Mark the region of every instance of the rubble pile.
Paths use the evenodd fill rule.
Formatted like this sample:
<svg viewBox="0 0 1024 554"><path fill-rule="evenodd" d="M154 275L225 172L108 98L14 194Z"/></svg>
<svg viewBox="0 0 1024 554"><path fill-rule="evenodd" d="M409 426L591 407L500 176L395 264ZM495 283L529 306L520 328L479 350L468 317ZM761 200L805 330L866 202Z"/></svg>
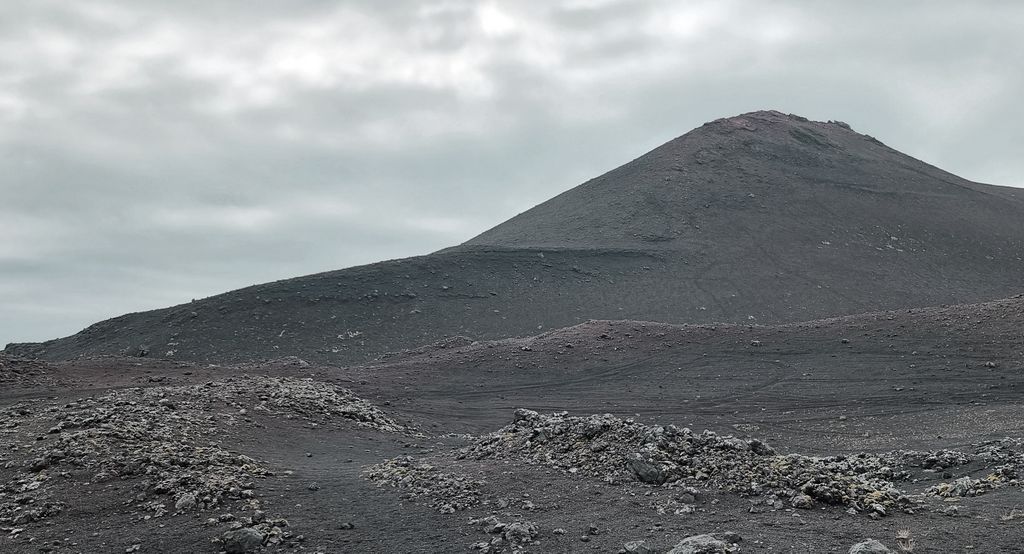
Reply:
<svg viewBox="0 0 1024 554"><path fill-rule="evenodd" d="M1024 439L1005 438L998 440L993 440L974 445L974 456L961 454L961 464L977 461L990 471L980 479L965 476L930 487L925 493L945 498L966 497L977 496L1004 486L1021 486L1020 476L1024 471ZM949 467L954 464L943 462L938 468Z"/></svg>
<svg viewBox="0 0 1024 554"><path fill-rule="evenodd" d="M473 506L480 502L482 481L473 479L466 475L443 472L433 465L423 462L418 462L411 456L403 456L369 467L363 475L380 486L390 486L403 490L402 498L410 500L423 497L428 499L428 505L442 513L450 514Z"/></svg>
<svg viewBox="0 0 1024 554"><path fill-rule="evenodd" d="M944 482L928 488L926 492L929 494L945 498L977 496L989 491L1000 486L999 482L994 478L994 473L989 478L983 479L973 479L970 477L962 477L949 482Z"/></svg>
<svg viewBox="0 0 1024 554"><path fill-rule="evenodd" d="M216 508L230 501L244 502L249 509L259 509L254 492L255 480L274 474L251 457L226 450L220 440L232 428L252 425L256 413L324 422L336 417L383 431L404 431L402 427L373 406L345 390L307 379L248 376L196 385L124 389L63 404L21 404L4 410L3 434L37 435L34 442L26 446L12 445L14 456L1 459L6 469L18 469L12 478L0 483L0 523L22 523L59 513L59 504L52 502L53 493L70 481L97 484L130 477L141 478L145 492L125 503L153 517Z"/></svg>
<svg viewBox="0 0 1024 554"><path fill-rule="evenodd" d="M895 508L910 509L912 501L894 486L893 482L907 475L889 466L884 458L865 454L822 458L793 454L781 455L757 439L746 440L705 431L701 433L673 426L649 426L608 414L573 418L563 412L545 416L530 410L516 410L513 423L487 436L461 452L462 458L517 458L532 464L554 467L570 473L600 478L612 484L633 479L652 485L701 485L753 496L771 495L789 499L793 507L808 508L817 503L842 505L883 515Z"/></svg>
<svg viewBox="0 0 1024 554"><path fill-rule="evenodd" d="M479 541L469 547L485 554L504 552L505 546L510 546L513 552L519 552L521 547L541 544L536 540L541 530L536 522L522 520L509 523L501 522L497 517L492 515L483 518L470 520L470 525L477 526L485 533L492 536L489 540Z"/></svg>
<svg viewBox="0 0 1024 554"><path fill-rule="evenodd" d="M952 450L920 451L900 450L881 455L889 464L939 471L944 469L966 465L973 460L971 456L963 452Z"/></svg>
<svg viewBox="0 0 1024 554"><path fill-rule="evenodd" d="M697 498L701 493L694 486L727 491L761 499L758 503L778 510L787 506L804 510L823 505L845 506L850 513L865 513L875 519L898 510L911 513L926 503L926 497L974 496L1005 485L1020 485L1017 475L1024 466L1024 440L1008 439L977 444L973 453L950 450L922 451L899 450L876 454L860 453L851 455L822 457L779 453L758 439L743 439L708 431L698 433L674 426L650 426L604 413L579 418L562 412L547 415L525 409L517 409L512 423L458 451L455 460L433 458L430 463L405 456L371 467L364 475L377 483L403 489L405 499L424 497L437 510L450 514L480 503L482 481L438 469L459 460L507 460L559 469L565 473L599 479L612 486L635 481L648 485L673 487L681 498ZM966 475L908 495L897 483L913 484L922 473L945 473L954 467L961 473L983 469L992 471L980 480ZM659 513L687 514L696 511L691 502L672 500L655 505Z"/></svg>
<svg viewBox="0 0 1024 554"><path fill-rule="evenodd" d="M217 393L241 406L249 405L254 410L273 415L300 417L314 421L326 422L336 416L353 421L360 425L387 432L401 432L410 430L396 422L374 405L356 396L351 391L307 378L303 379L271 377L247 377L240 379L229 379L204 385L183 388L195 389L199 387L214 388Z"/></svg>
<svg viewBox="0 0 1024 554"><path fill-rule="evenodd" d="M1024 439L1018 438L1002 438L1004 439L985 441L974 446L975 450L974 458L983 461L987 464L1016 469L1024 472Z"/></svg>
<svg viewBox="0 0 1024 554"><path fill-rule="evenodd" d="M230 514L226 514L216 519L212 518L206 522L210 525L229 522L229 530L213 541L229 554L242 554L254 551L263 546L271 546L282 545L293 546L306 540L303 535L296 535L288 530L289 524L285 518L268 518L264 512L257 510L251 517L235 518Z"/></svg>

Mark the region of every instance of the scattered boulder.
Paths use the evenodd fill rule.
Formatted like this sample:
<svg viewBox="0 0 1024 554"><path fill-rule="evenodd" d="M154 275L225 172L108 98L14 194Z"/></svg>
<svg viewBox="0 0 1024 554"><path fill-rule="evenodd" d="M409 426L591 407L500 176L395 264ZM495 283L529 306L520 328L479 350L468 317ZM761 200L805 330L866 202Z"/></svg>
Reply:
<svg viewBox="0 0 1024 554"><path fill-rule="evenodd" d="M809 495L803 494L797 494L791 499L791 503L794 508L801 509L810 509L814 506L814 501Z"/></svg>
<svg viewBox="0 0 1024 554"><path fill-rule="evenodd" d="M626 543L620 553L621 554L656 554L657 551L646 543L646 541L639 540Z"/></svg>
<svg viewBox="0 0 1024 554"><path fill-rule="evenodd" d="M538 527L535 523L523 521L512 523L506 526L503 535L506 540L513 544L522 545L531 543L539 532Z"/></svg>
<svg viewBox="0 0 1024 554"><path fill-rule="evenodd" d="M252 552L260 548L263 544L266 537L258 531L249 527L232 530L224 533L221 539L224 550L229 554L244 554Z"/></svg>
<svg viewBox="0 0 1024 554"><path fill-rule="evenodd" d="M473 549L489 552L501 551L500 546L504 541L517 546L529 545L534 542L539 533L539 528L536 523L528 521L519 521L507 524L500 521L497 517L492 515L483 518L470 520L470 524L478 526L486 533L497 536L488 541L482 541L472 545Z"/></svg>
<svg viewBox="0 0 1024 554"><path fill-rule="evenodd" d="M197 504L197 500L194 494L186 493L179 497L175 504L175 510L181 512L189 511L195 508Z"/></svg>
<svg viewBox="0 0 1024 554"><path fill-rule="evenodd" d="M685 538L667 553L670 554L726 554L730 552L729 545L725 542L709 534L704 534Z"/></svg>
<svg viewBox="0 0 1024 554"><path fill-rule="evenodd" d="M668 476L659 465L645 461L638 456L634 459L630 459L626 462L627 466L632 472L636 479L644 483L658 485L664 484L668 480Z"/></svg>

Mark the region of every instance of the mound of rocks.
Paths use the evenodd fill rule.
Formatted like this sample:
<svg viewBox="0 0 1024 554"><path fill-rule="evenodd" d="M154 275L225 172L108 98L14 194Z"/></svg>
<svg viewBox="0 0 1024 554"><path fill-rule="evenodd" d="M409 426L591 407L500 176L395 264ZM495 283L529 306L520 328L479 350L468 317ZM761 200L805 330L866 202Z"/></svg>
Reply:
<svg viewBox="0 0 1024 554"><path fill-rule="evenodd" d="M315 421L339 419L375 429L394 432L407 430L375 407L344 389L306 379L247 376L196 385L125 389L60 405L19 405L3 411L9 417L4 428L38 435L30 447L17 449L16 458L5 461L7 469L20 467L21 472L0 485L0 523L18 524L59 513L59 505L51 501L54 494L74 482L71 477L93 483L129 478L140 478L145 492L125 503L153 516L213 509L229 501L242 501L251 508L259 508L254 496L255 479L270 476L272 472L252 458L226 449L220 443L225 433L236 428L248 434L254 413Z"/></svg>
<svg viewBox="0 0 1024 554"><path fill-rule="evenodd" d="M336 417L353 421L362 426L386 432L402 432L410 430L396 422L374 405L358 397L349 390L307 378L297 378L258 376L245 376L199 385L180 387L167 387L154 392L168 394L175 393L179 395L198 394L207 397L218 398L235 407L287 418L297 417L316 422L326 422Z"/></svg>
<svg viewBox="0 0 1024 554"><path fill-rule="evenodd" d="M431 464L417 461L411 456L402 456L371 467L364 472L364 476L380 486L389 486L403 490L402 498L411 500L423 497L428 499L428 505L442 513L450 514L474 506L480 502L482 481L473 479L466 475L444 472Z"/></svg>
<svg viewBox="0 0 1024 554"><path fill-rule="evenodd" d="M1016 438L1003 438L1003 439L987 441L974 445L975 453L974 457L991 465L996 465L1019 469L1024 469L1024 439Z"/></svg>
<svg viewBox="0 0 1024 554"><path fill-rule="evenodd" d="M470 525L478 526L486 533L494 536L489 540L476 542L470 547L486 554L504 551L504 546L510 546L515 550L519 547L540 544L535 540L539 534L539 527L536 523L529 521L517 521L510 523L502 523L495 515L469 521Z"/></svg>
<svg viewBox="0 0 1024 554"><path fill-rule="evenodd" d="M1020 475L1024 470L1024 440L1011 438L988 441L974 445L974 456L961 455L966 459L979 461L991 471L982 478L977 479L966 476L930 487L926 492L933 495L946 498L977 496L1001 487L1021 485ZM947 463L942 463L938 469L951 466Z"/></svg>
<svg viewBox="0 0 1024 554"><path fill-rule="evenodd" d="M759 440L722 436L710 431L699 433L674 426L649 426L608 414L585 417L570 417L564 412L547 415L519 408L515 413L513 423L483 438L460 453L464 459L513 458L532 464L558 468L569 473L591 476L613 483L634 479L646 484L675 486L698 485L722 489L746 495L773 495L789 499L794 507L808 508L818 503L843 505L883 515L894 508L909 508L912 502L892 482L898 475L881 457L864 454L821 458L793 454L781 455Z"/></svg>
<svg viewBox="0 0 1024 554"><path fill-rule="evenodd" d="M989 478L984 480L978 479L973 479L969 476L956 479L950 482L944 482L929 488L926 493L945 498L978 496L1001 486L1000 480L994 474L990 474Z"/></svg>
<svg viewBox="0 0 1024 554"><path fill-rule="evenodd" d="M232 522L229 530L213 541L219 543L222 549L229 554L243 554L256 551L264 546L271 546L284 545L293 546L304 541L304 537L300 535L296 536L287 529L289 525L287 520L282 518L268 519L262 511L257 511L252 517Z"/></svg>
<svg viewBox="0 0 1024 554"><path fill-rule="evenodd" d="M823 457L779 453L759 439L744 439L708 431L699 433L672 425L650 426L604 413L577 418L564 412L545 414L518 408L511 424L479 438L453 456L433 456L429 462L403 456L369 468L365 476L379 484L400 488L405 499L427 498L430 506L449 514L481 503L483 481L453 472L461 460L472 466L476 461L494 459L554 468L569 474L597 479L613 486L631 482L672 488L678 498L697 498L700 487L727 491L758 499L752 504L777 510L786 507L809 509L824 505L844 506L852 514L863 513L878 519L899 510L910 513L928 503L928 497L974 496L1007 484L1021 484L1016 475L1024 464L1020 440L1007 439L979 444L973 454L953 450L885 452ZM964 477L907 494L895 483L914 483L915 472L937 472L969 464L995 469L983 479ZM687 514L695 510L689 501L673 499L653 505L661 513Z"/></svg>
<svg viewBox="0 0 1024 554"><path fill-rule="evenodd" d="M973 457L963 452L951 450L921 451L902 450L890 453L884 457L893 463L925 469L938 470L965 465L971 462Z"/></svg>

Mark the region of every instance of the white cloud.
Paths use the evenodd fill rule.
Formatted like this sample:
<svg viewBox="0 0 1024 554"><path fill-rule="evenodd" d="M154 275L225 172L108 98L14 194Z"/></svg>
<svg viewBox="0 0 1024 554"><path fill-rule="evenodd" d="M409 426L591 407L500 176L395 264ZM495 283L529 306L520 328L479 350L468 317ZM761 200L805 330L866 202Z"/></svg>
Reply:
<svg viewBox="0 0 1024 554"><path fill-rule="evenodd" d="M500 37L507 36L515 32L519 26L515 17L506 12L494 2L488 2L478 7L476 14L483 32L486 36L493 37Z"/></svg>
<svg viewBox="0 0 1024 554"><path fill-rule="evenodd" d="M181 229L210 229L215 232L218 228L227 231L262 231L273 225L279 224L283 218L283 214L270 208L264 207L241 207L237 206L215 207L199 206L186 208L160 208L144 215L153 225Z"/></svg>

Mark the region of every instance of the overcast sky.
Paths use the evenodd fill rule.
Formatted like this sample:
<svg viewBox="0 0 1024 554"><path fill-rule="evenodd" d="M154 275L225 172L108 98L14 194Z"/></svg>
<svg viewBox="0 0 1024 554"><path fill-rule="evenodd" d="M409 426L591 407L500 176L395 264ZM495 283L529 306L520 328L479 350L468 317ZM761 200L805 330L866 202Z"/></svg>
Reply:
<svg viewBox="0 0 1024 554"><path fill-rule="evenodd" d="M0 4L0 342L52 339L124 312L162 307L265 281L428 252L458 243L530 207L712 119L759 109L777 109L817 119L839 119L913 156L973 180L1024 187L1024 2L869 1L839 2L541 0L496 2L400 0L318 1L3 0Z"/></svg>

